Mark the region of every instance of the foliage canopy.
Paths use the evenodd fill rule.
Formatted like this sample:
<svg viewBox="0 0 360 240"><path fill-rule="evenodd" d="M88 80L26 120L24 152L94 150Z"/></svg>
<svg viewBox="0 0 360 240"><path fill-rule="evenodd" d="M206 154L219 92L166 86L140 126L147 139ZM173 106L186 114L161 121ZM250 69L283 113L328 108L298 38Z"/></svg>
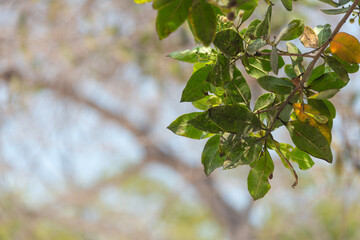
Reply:
<svg viewBox="0 0 360 240"><path fill-rule="evenodd" d="M181 102L190 102L202 112L188 113L177 118L168 128L176 134L195 139L209 138L204 148L201 158L207 176L218 167L229 169L244 165L251 166L248 178L248 189L254 200L264 197L271 187L269 181L272 177L274 168L273 160L268 150L273 150L278 154L284 165L295 177L294 188L299 181L291 162L297 163L302 171L311 168L314 164L312 156L332 163L333 157L330 145L332 124L336 114L335 108L330 100L340 89L346 86L350 79L348 74L359 71L360 42L352 35L339 31L352 14L351 22L358 18L360 10L359 1L341 0L337 1L327 0L319 0L330 5L330 9L320 10L325 14L333 15L340 14L345 15L333 29L329 24L319 25L314 28L305 25L303 19L295 19L288 23L274 39L270 39L273 4L281 4L266 0L267 9L262 19L254 19L244 27L244 23L250 18L260 4L258 0L153 0L153 8L157 10L156 30L160 39L164 39L186 22L187 22L196 41L203 45L193 49L171 53L170 58L194 64L194 70L182 93ZM256 99L254 107L250 107L251 91L243 75L244 72L256 79L258 84L267 92ZM273 136L273 131L284 126L288 131L295 146L276 141ZM289 11L293 11L295 0L281 0L283 7ZM303 54L296 45L290 41L298 38L303 46L311 50ZM279 42L285 42L286 50L279 49ZM137 3L151 2L151 0L133 0ZM289 57L289 64L285 64L284 57Z"/></svg>

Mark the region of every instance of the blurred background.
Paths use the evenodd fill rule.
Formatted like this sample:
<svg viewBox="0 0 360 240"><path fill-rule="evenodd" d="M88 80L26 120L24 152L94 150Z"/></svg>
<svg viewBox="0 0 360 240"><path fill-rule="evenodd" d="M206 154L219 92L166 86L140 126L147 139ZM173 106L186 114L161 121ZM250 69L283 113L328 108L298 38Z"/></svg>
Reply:
<svg viewBox="0 0 360 240"><path fill-rule="evenodd" d="M190 103L179 103L181 92L192 71L191 64L178 62L165 57L171 52L191 48L196 45L185 25L167 39L160 42L155 31L156 12L151 8L151 4L137 5L130 0L0 0L0 239L9 240L113 240L188 240L313 239L360 239L360 138L359 77L352 74L350 83L332 101L338 110L333 129L333 151L336 163L330 164L318 159L314 167L306 172L297 169L300 182L295 189L290 188L293 182L292 174L276 158L274 177L271 181L272 188L264 199L253 202L247 190L246 179L250 168L246 167L225 171L218 169L210 177L206 177L201 166L201 152L206 140L198 141L173 135L166 127L178 116L196 110ZM296 3L294 12L288 13L281 6L280 0L274 0L275 6L272 32L275 36L285 24L296 17L306 18L306 24L312 27L330 22L334 28L339 17L328 18L318 10L328 6L309 0ZM348 24L342 29L359 38L359 24ZM249 76L248 82L253 91L253 102L262 91ZM290 141L285 131L278 131L277 138L284 141ZM265 10L264 5L254 17L261 18Z"/></svg>

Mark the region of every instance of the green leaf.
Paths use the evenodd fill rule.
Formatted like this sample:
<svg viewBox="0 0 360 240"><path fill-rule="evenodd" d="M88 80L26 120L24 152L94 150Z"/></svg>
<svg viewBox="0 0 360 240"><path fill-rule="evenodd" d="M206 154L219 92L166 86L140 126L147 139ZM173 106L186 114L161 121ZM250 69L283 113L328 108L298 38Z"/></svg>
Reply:
<svg viewBox="0 0 360 240"><path fill-rule="evenodd" d="M324 74L320 77L314 80L310 83L309 88L319 92L331 89L339 89L347 85L344 83L342 79L336 74L332 72L329 73L326 73Z"/></svg>
<svg viewBox="0 0 360 240"><path fill-rule="evenodd" d="M159 9L164 7L170 3L175 1L177 0L154 0L153 3L153 8L155 9ZM141 1L143 0L139 0Z"/></svg>
<svg viewBox="0 0 360 240"><path fill-rule="evenodd" d="M208 88L208 84L207 84L206 80L210 71L212 68L211 66L208 66L201 68L192 74L192 75L188 81L182 93L181 100L181 102L190 102L198 100L204 98Z"/></svg>
<svg viewBox="0 0 360 240"><path fill-rule="evenodd" d="M257 116L244 105L238 104L236 105L229 105L213 107L208 110L210 119L218 126L226 132L232 133L245 134L261 129L261 123Z"/></svg>
<svg viewBox="0 0 360 240"><path fill-rule="evenodd" d="M345 13L350 9L350 5L349 7L344 7L336 9L321 9L322 12L329 15L336 15Z"/></svg>
<svg viewBox="0 0 360 240"><path fill-rule="evenodd" d="M209 73L207 77L207 81L217 87L222 87L228 82L231 80L230 69L230 62L228 58L222 54L218 54L216 63Z"/></svg>
<svg viewBox="0 0 360 240"><path fill-rule="evenodd" d="M330 101L326 100L322 100L326 105L328 108L331 114L331 117L334 118L336 117L336 110L334 106Z"/></svg>
<svg viewBox="0 0 360 240"><path fill-rule="evenodd" d="M329 90L325 90L310 96L309 99L329 99L335 96L340 90L341 89L327 89Z"/></svg>
<svg viewBox="0 0 360 240"><path fill-rule="evenodd" d="M247 58L248 61L247 66L244 62L245 58L242 58L245 68L245 69L249 75L255 78L259 78L263 76L267 76L270 71L272 70L271 65L270 56L271 50L265 49L267 50L262 50L261 53L267 53L270 55L251 57ZM281 56L279 54L278 63L279 69L283 67L284 66L284 62Z"/></svg>
<svg viewBox="0 0 360 240"><path fill-rule="evenodd" d="M272 6L270 5L267 10L265 16L263 20L257 27L255 32L255 36L258 38L263 37L267 37L269 35L270 29L270 25L272 10Z"/></svg>
<svg viewBox="0 0 360 240"><path fill-rule="evenodd" d="M212 5L211 5L204 0L199 0L195 1L192 1L192 7L190 11L189 19L195 36L203 45L207 46L211 44L214 39L216 31L217 21L216 14Z"/></svg>
<svg viewBox="0 0 360 240"><path fill-rule="evenodd" d="M292 11L292 0L281 0L281 1L284 6L288 11Z"/></svg>
<svg viewBox="0 0 360 240"><path fill-rule="evenodd" d="M273 73L277 75L278 74L279 66L279 55L277 50L275 46L272 46L272 48L270 58L270 63Z"/></svg>
<svg viewBox="0 0 360 240"><path fill-rule="evenodd" d="M313 70L310 77L307 82L307 86L308 85L314 80L322 76L325 72L325 67L324 65L320 65L313 69Z"/></svg>
<svg viewBox="0 0 360 240"><path fill-rule="evenodd" d="M290 156L292 161L296 162L301 170L306 170L311 168L314 164L314 163L310 156L305 152L304 152L297 148L294 149L294 150L290 152Z"/></svg>
<svg viewBox="0 0 360 240"><path fill-rule="evenodd" d="M222 99L220 97L212 95L208 95L201 99L192 102L193 106L200 110L206 111L207 110L211 107L219 105L222 103Z"/></svg>
<svg viewBox="0 0 360 240"><path fill-rule="evenodd" d="M153 1L151 0L135 0L133 1L137 4L142 4Z"/></svg>
<svg viewBox="0 0 360 240"><path fill-rule="evenodd" d="M219 133L223 131L220 127L215 124L209 117L209 112L207 111L200 114L189 121L187 122L193 126L197 129L207 132L214 133Z"/></svg>
<svg viewBox="0 0 360 240"><path fill-rule="evenodd" d="M333 71L342 79L344 83L348 83L348 82L350 79L346 70L344 66L342 66L340 62L335 58L330 56L326 56L325 59L326 62Z"/></svg>
<svg viewBox="0 0 360 240"><path fill-rule="evenodd" d="M331 26L330 24L327 24L323 25L319 25L314 28L314 30L318 37L319 42L319 46L323 45L329 38L331 34Z"/></svg>
<svg viewBox="0 0 360 240"><path fill-rule="evenodd" d="M286 75L291 79L297 78L298 76L296 74L292 65L286 64L284 70Z"/></svg>
<svg viewBox="0 0 360 240"><path fill-rule="evenodd" d="M253 13L255 9L254 7L253 9L249 10L245 10L241 19L241 23L245 22L246 20L250 18Z"/></svg>
<svg viewBox="0 0 360 240"><path fill-rule="evenodd" d="M292 89L295 87L293 83L289 80L284 78L279 78L271 76L262 76L264 77L260 77L257 81L260 86L264 89L271 92L282 95L291 93Z"/></svg>
<svg viewBox="0 0 360 240"><path fill-rule="evenodd" d="M251 104L250 103L251 97L251 92L249 87L245 79L237 68L235 68L234 71L233 76L233 80L227 83L224 87L225 88L226 102L228 104L244 103L247 105Z"/></svg>
<svg viewBox="0 0 360 240"><path fill-rule="evenodd" d="M258 1L259 0L237 0L237 7L238 9L247 10L253 10L257 7Z"/></svg>
<svg viewBox="0 0 360 240"><path fill-rule="evenodd" d="M225 133L221 138L220 145L220 156L226 156L226 160L227 160L224 164L224 169L229 169L234 168L241 165L247 165L252 163L257 160L260 154L262 147L262 142L258 138L252 137L246 137L239 135Z"/></svg>
<svg viewBox="0 0 360 240"><path fill-rule="evenodd" d="M258 19L254 19L249 25L244 35L244 38L248 41L256 39L255 32L258 26L261 22L262 21Z"/></svg>
<svg viewBox="0 0 360 240"><path fill-rule="evenodd" d="M259 38L255 40L249 44L246 50L246 51L250 53L254 53L266 45L267 45L267 44L266 40L262 39L263 38Z"/></svg>
<svg viewBox="0 0 360 240"><path fill-rule="evenodd" d="M276 44L280 41L286 41L295 39L299 37L304 31L304 24L302 20L297 19L292 21L283 29L282 29L277 38L275 42Z"/></svg>
<svg viewBox="0 0 360 240"><path fill-rule="evenodd" d="M261 111L267 109L275 100L275 94L271 93L265 93L257 98L256 103L255 101L254 111Z"/></svg>
<svg viewBox="0 0 360 240"><path fill-rule="evenodd" d="M168 57L181 61L191 63L204 62L208 62L211 60L215 60L215 50L211 48L207 47L196 47L190 50L180 51L174 52L168 55Z"/></svg>
<svg viewBox="0 0 360 240"><path fill-rule="evenodd" d="M348 3L349 2L351 1L349 0L339 0L339 6L342 6Z"/></svg>
<svg viewBox="0 0 360 240"><path fill-rule="evenodd" d="M284 143L280 143L274 140L270 141L269 140L268 148L276 151L282 163L285 168L290 169L288 162L290 159L290 150L291 152L293 148L291 145ZM291 170L292 174L295 174L292 172Z"/></svg>
<svg viewBox="0 0 360 240"><path fill-rule="evenodd" d="M231 29L226 29L217 33L215 37L214 44L221 52L230 56L234 56L236 55L243 50L243 41L239 34L235 31Z"/></svg>
<svg viewBox="0 0 360 240"><path fill-rule="evenodd" d="M273 104L275 100L276 96L274 93L266 93L260 96L259 96L255 103L254 112L257 112L265 110L271 107L272 107ZM266 119L267 119L267 123L269 123L269 117L268 115L269 111L261 113L259 115L260 120L263 121Z"/></svg>
<svg viewBox="0 0 360 240"><path fill-rule="evenodd" d="M168 126L167 128L176 134L182 136L195 139L203 139L208 137L212 135L205 132L197 129L187 122L189 121L197 116L198 116L202 113L200 112L193 112L195 113L191 113L185 114L179 117Z"/></svg>
<svg viewBox="0 0 360 240"><path fill-rule="evenodd" d="M304 73L304 68L302 65L303 57L297 56L292 56L290 57L291 59L293 68L296 75L299 76L303 73ZM289 53L300 54L301 54L300 50L293 44L290 42L286 42L287 50Z"/></svg>
<svg viewBox="0 0 360 240"><path fill-rule="evenodd" d="M338 56L334 55L333 54L334 59L335 57L336 59L345 69L348 73L354 73L358 71L359 69L359 64L355 63L350 63L339 58Z"/></svg>
<svg viewBox="0 0 360 240"><path fill-rule="evenodd" d="M316 110L322 115L328 118L329 119L333 119L335 116L331 113L331 109L328 107L327 102L329 102L331 104L329 101L320 100L312 99L308 99L308 104L314 108Z"/></svg>
<svg viewBox="0 0 360 240"><path fill-rule="evenodd" d="M224 157L220 157L219 152L220 135L215 135L209 139L205 145L205 146L202 153L201 160L204 167L205 174L208 176L217 168L222 166L225 159Z"/></svg>
<svg viewBox="0 0 360 240"><path fill-rule="evenodd" d="M191 0L175 0L168 4L164 7L158 10L157 20L156 21L156 28L159 38L162 39L166 38L168 36L178 28L187 19L189 10L191 6Z"/></svg>
<svg viewBox="0 0 360 240"><path fill-rule="evenodd" d="M323 159L331 163L333 158L329 142L321 132L316 128L304 122L298 121L292 121L287 124L288 130L292 139L294 143L299 149L308 153L313 156L318 158Z"/></svg>
<svg viewBox="0 0 360 240"><path fill-rule="evenodd" d="M264 197L271 187L269 183L269 178L271 174L272 174L274 169L274 165L270 155L267 150L266 152L262 154L261 158L257 160L255 166L250 170L247 181L248 185L248 189L250 193L254 200L260 199L260 198Z"/></svg>

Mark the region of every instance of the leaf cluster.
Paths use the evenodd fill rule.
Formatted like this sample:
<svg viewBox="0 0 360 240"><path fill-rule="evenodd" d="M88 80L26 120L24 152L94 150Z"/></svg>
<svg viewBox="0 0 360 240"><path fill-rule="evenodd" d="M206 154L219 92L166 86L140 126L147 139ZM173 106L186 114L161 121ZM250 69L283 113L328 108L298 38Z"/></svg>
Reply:
<svg viewBox="0 0 360 240"><path fill-rule="evenodd" d="M302 19L295 19L285 25L279 34L271 40L271 23L273 3L266 0L267 8L262 19L254 19L244 28L244 24L258 7L258 0L207 1L203 0L153 0L153 6L158 12L156 27L160 39L165 38L179 27L183 22L187 21L195 39L204 45L188 50L171 53L170 58L194 64L194 70L182 93L181 102L190 102L200 111L182 115L169 125L169 129L176 134L195 139L209 138L204 148L201 158L207 176L217 168L229 169L248 164L251 169L248 176L248 189L254 200L261 198L271 189L269 181L273 176L274 166L270 150L278 154L284 166L293 174L295 179L293 186L298 184L298 176L292 164L296 163L302 171L310 168L314 165L313 156L331 163L333 159L331 148L331 130L336 113L335 108L329 100L350 82L349 74L359 71L360 44L356 38L346 33L338 33L340 28L351 12L359 10L358 1L320 1L332 5L333 9L321 11L327 14L346 14L333 32L329 24L315 26L314 28L305 25ZM254 108L249 105L252 100L251 91L243 74L244 72L256 79L258 84L267 92L255 100ZM279 127L286 127L294 145L277 142L272 133ZM293 7L293 0L280 0L285 9L291 11ZM291 41L298 38L303 46L310 50L304 53ZM279 49L279 42L284 42L287 49ZM311 59L310 65L306 59Z"/></svg>

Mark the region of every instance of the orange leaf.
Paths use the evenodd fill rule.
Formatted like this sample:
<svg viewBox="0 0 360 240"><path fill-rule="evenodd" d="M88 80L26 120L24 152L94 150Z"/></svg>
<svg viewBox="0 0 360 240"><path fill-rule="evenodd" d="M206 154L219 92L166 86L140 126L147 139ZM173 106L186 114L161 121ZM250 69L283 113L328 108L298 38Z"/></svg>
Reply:
<svg viewBox="0 0 360 240"><path fill-rule="evenodd" d="M343 32L339 32L341 33L336 34L334 38L330 43L330 49L332 53L336 55L341 59L351 63L360 63L360 44L358 40L353 36L349 34Z"/></svg>

